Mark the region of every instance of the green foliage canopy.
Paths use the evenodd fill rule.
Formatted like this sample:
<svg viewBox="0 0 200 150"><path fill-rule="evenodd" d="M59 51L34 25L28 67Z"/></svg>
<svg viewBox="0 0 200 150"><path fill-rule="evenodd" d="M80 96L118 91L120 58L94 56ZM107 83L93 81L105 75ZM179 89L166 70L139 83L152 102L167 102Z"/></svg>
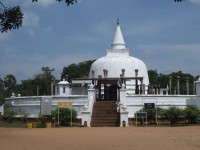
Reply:
<svg viewBox="0 0 200 150"><path fill-rule="evenodd" d="M22 26L23 20L23 13L21 11L20 7L18 6L8 8L4 6L2 2L0 1L0 30L2 33L12 29L17 29ZM2 6L3 9L1 9Z"/></svg>
<svg viewBox="0 0 200 150"><path fill-rule="evenodd" d="M78 63L79 64L74 64L74 63L68 66L63 68L63 70L61 78L65 78L66 75L68 75L68 79L70 82L72 78L79 78L84 77L89 75L90 68L92 64L95 60L88 60L90 61L86 61Z"/></svg>

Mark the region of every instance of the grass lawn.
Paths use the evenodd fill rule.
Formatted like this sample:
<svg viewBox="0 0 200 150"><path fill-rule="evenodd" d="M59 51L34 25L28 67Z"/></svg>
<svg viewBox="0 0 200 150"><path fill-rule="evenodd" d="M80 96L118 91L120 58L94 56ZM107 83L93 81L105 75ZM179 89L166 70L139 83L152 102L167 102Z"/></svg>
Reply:
<svg viewBox="0 0 200 150"><path fill-rule="evenodd" d="M0 120L0 127L9 128L25 128L26 127L26 123L23 123L19 121L14 121L11 123L9 123L5 121Z"/></svg>

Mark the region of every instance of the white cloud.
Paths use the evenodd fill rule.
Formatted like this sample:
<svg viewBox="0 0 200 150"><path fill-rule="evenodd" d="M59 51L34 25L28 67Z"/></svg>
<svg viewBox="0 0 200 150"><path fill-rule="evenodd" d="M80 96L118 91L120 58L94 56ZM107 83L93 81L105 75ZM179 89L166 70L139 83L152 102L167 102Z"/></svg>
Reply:
<svg viewBox="0 0 200 150"><path fill-rule="evenodd" d="M190 2L196 4L200 4L200 0L189 0Z"/></svg>
<svg viewBox="0 0 200 150"><path fill-rule="evenodd" d="M29 35L31 36L35 36L35 31L29 29L28 32Z"/></svg>
<svg viewBox="0 0 200 150"><path fill-rule="evenodd" d="M0 33L0 41L2 40L6 40L11 38L10 37L12 36L12 34L9 30L8 32Z"/></svg>
<svg viewBox="0 0 200 150"><path fill-rule="evenodd" d="M164 54L169 53L173 55L173 54L180 55L187 54L186 57L192 56L193 57L194 57L197 55L200 55L200 44L177 44L175 45L141 45L140 48L141 49L145 50L146 55L147 54L156 55L154 54L166 53ZM194 56L193 55L193 54L197 54ZM150 54L149 52L150 50Z"/></svg>
<svg viewBox="0 0 200 150"><path fill-rule="evenodd" d="M42 6L46 7L50 5L55 3L57 1L53 0L39 0L38 3L38 5L42 5Z"/></svg>
<svg viewBox="0 0 200 150"><path fill-rule="evenodd" d="M42 30L46 33L52 32L51 31L53 30L49 27L47 27Z"/></svg>
<svg viewBox="0 0 200 150"><path fill-rule="evenodd" d="M0 64L1 72L1 76L5 76L7 74L11 74L15 75L19 83L21 80L25 80L29 78L33 78L35 74L37 74L41 72L41 68L44 66L48 66L51 68L55 68L56 70L53 74L55 75L57 79L60 79L61 74L63 69L63 67L67 66L73 63L78 63L87 60L93 59L96 58L92 55L88 53L88 54L81 55L83 54L68 54L62 55L64 54L56 55L54 56L56 57L50 57L46 55L36 54L32 54L31 57L27 56L14 54L10 56L10 55L5 57L5 58ZM14 63L13 61L14 59Z"/></svg>
<svg viewBox="0 0 200 150"><path fill-rule="evenodd" d="M35 26L35 27L39 25L39 23L40 17L36 14L32 12L24 12L24 16L23 25L26 26Z"/></svg>
<svg viewBox="0 0 200 150"><path fill-rule="evenodd" d="M144 57L143 59L147 65L148 70L149 69L158 69L159 72L167 72L169 73L175 71L175 72L180 70L184 72L190 73L194 75L200 74L199 67L198 69L198 64L200 64L200 58L199 60L200 52L200 44L181 44L177 45L144 45L139 47L140 51L144 52L140 55Z"/></svg>

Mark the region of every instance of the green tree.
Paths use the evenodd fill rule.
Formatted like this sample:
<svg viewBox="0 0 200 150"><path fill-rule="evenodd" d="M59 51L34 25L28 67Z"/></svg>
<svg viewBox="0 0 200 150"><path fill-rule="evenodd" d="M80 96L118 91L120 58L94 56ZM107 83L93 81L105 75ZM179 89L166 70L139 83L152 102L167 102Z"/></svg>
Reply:
<svg viewBox="0 0 200 150"><path fill-rule="evenodd" d="M160 73L160 74L156 71L158 70L148 70L148 74L150 83L150 85L158 86L162 88L166 88L168 84L168 76Z"/></svg>
<svg viewBox="0 0 200 150"><path fill-rule="evenodd" d="M92 64L95 60L90 60L82 62L81 62L77 64L74 64L74 63L68 66L63 68L63 70L61 78L64 78L66 74L67 76L68 74L68 79L70 82L72 78L79 78L84 77L89 75L90 68Z"/></svg>
<svg viewBox="0 0 200 150"><path fill-rule="evenodd" d="M158 80L159 76L158 78L159 75L157 71L158 70L148 70L148 74L150 83L152 85L160 84L158 82Z"/></svg>
<svg viewBox="0 0 200 150"><path fill-rule="evenodd" d="M34 79L34 82L33 80L35 90L36 90L38 85L39 87L39 95L50 95L51 93L51 83L54 79L55 81L55 78L53 74L52 76L52 72L56 70L54 68L50 69L47 65L47 67L42 67L41 69L42 73L41 74L37 74Z"/></svg>
<svg viewBox="0 0 200 150"><path fill-rule="evenodd" d="M4 76L4 85L6 89L6 96L10 96L14 91L17 83L17 81L14 75L10 74L8 76L7 74L5 78Z"/></svg>
<svg viewBox="0 0 200 150"><path fill-rule="evenodd" d="M39 90L39 95L50 95L51 93L51 82L55 80L54 74L53 76L52 73L55 69L53 68L49 68L48 66L46 67L42 67L41 69L42 73L35 75L36 76L32 79L23 80L22 79L21 84L16 84L16 80L14 76L12 75L7 75L4 79L4 84L6 88L5 90L7 94L5 96L7 97L11 95L11 93L21 94L23 96L36 96L37 94L37 87Z"/></svg>
<svg viewBox="0 0 200 150"><path fill-rule="evenodd" d="M17 29L22 26L23 20L23 15L19 6L11 7L8 8L4 6L2 2L0 0L0 30L2 33L12 29Z"/></svg>
<svg viewBox="0 0 200 150"><path fill-rule="evenodd" d="M72 118L74 121L77 117L77 113L75 109L72 109L72 110L68 108L62 108L58 108L54 110L52 112L52 117L54 117L57 121L58 119L58 110L59 109L59 120L61 123L61 125L65 125L66 121L68 123L70 123L71 117L71 110L72 112Z"/></svg>
<svg viewBox="0 0 200 150"><path fill-rule="evenodd" d="M0 77L0 106L3 104L5 95L5 90L3 81Z"/></svg>
<svg viewBox="0 0 200 150"><path fill-rule="evenodd" d="M15 93L21 94L23 96L35 96L37 94L36 89L37 88L36 83L35 84L33 79L29 79L27 80L23 80L22 79L21 84L17 85L15 89Z"/></svg>
<svg viewBox="0 0 200 150"><path fill-rule="evenodd" d="M184 109L186 120L187 118L190 122L191 123L196 123L196 120L199 116L200 118L200 110L195 106L188 106Z"/></svg>

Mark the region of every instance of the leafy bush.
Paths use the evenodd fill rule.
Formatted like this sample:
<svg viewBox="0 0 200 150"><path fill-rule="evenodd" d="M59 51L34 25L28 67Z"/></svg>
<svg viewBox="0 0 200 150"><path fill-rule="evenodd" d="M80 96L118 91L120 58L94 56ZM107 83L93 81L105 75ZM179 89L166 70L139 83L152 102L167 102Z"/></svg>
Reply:
<svg viewBox="0 0 200 150"><path fill-rule="evenodd" d="M200 110L195 106L188 106L184 109L186 120L187 118L190 122L191 123L196 123L196 120L199 116L200 118Z"/></svg>
<svg viewBox="0 0 200 150"><path fill-rule="evenodd" d="M77 113L75 109L72 109L72 110L68 108L59 108L59 120L61 123L61 125L65 125L66 121L68 123L70 123L71 117L71 110L72 112L72 118L73 120L77 118ZM52 111L52 117L56 119L57 121L58 119L58 108Z"/></svg>
<svg viewBox="0 0 200 150"><path fill-rule="evenodd" d="M170 120L171 124L175 124L176 123L182 118L184 118L184 110L180 108L176 107L172 106L174 107L170 107L170 108L166 110L164 115L166 118L166 119Z"/></svg>
<svg viewBox="0 0 200 150"><path fill-rule="evenodd" d="M139 112L147 112L147 117L148 121L155 121L156 119L156 108L152 109L148 109L142 108L144 109L139 110ZM158 107L157 108L157 118L161 119L162 118L164 117L165 113L166 110L162 108ZM142 119L139 119L140 122Z"/></svg>
<svg viewBox="0 0 200 150"><path fill-rule="evenodd" d="M26 112L22 112L21 118L22 122L26 123L30 114Z"/></svg>
<svg viewBox="0 0 200 150"><path fill-rule="evenodd" d="M4 112L4 116L7 118L7 122L11 123L14 117L18 114L17 111L16 111L13 109L8 109Z"/></svg>

